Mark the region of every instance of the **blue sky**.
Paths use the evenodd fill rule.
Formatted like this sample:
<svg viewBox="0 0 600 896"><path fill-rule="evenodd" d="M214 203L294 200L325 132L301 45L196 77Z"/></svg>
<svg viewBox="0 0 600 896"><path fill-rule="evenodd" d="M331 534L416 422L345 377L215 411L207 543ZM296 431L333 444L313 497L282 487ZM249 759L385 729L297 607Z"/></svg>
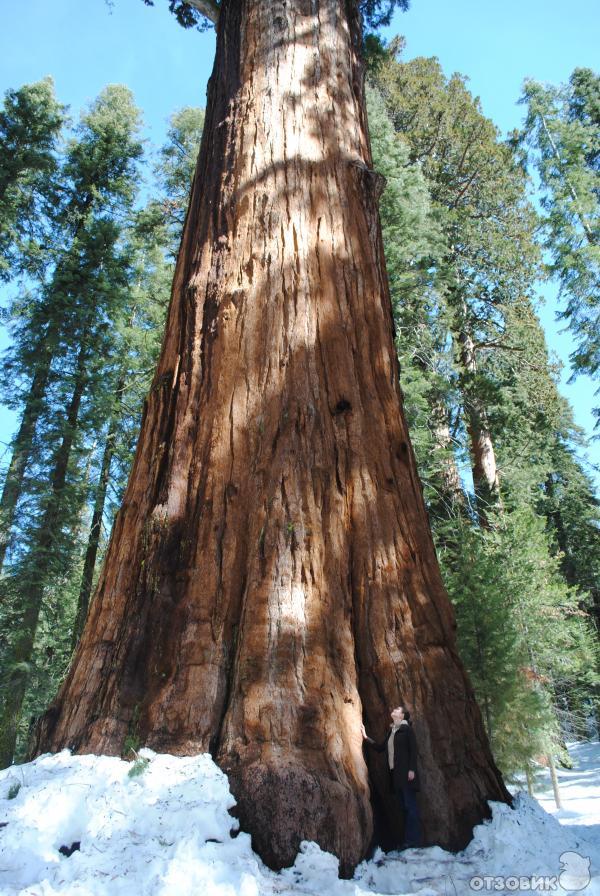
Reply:
<svg viewBox="0 0 600 896"><path fill-rule="evenodd" d="M167 0L157 0L154 8L145 7L142 0L115 0L110 5L101 0L28 0L26 6L4 0L0 33L0 92L52 74L59 100L69 105L74 116L109 83L123 83L130 87L144 116L146 138L157 146L162 142L170 113L185 105L203 105L214 54L214 32L201 33L181 29L167 10ZM397 14L387 36L402 33L407 37L406 59L417 55L437 56L448 75L456 70L469 77L471 91L480 97L484 113L493 119L503 134L520 124L523 110L517 103L525 77L556 83L566 81L576 65L600 69L600 0L494 0L412 0L409 12ZM572 401L577 422L590 434L593 426L591 407L600 401L590 380L584 376L568 387L568 355L573 346L568 334L561 334L555 321L556 295L552 288L545 287L546 304L540 311L550 347L565 362L562 390ZM0 442L7 443L15 418L0 412Z"/></svg>

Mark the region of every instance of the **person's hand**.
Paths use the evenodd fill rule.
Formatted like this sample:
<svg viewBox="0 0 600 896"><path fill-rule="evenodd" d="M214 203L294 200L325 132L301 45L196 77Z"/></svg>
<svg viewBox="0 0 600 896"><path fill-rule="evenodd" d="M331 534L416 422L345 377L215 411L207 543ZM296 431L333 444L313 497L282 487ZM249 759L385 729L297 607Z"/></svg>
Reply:
<svg viewBox="0 0 600 896"><path fill-rule="evenodd" d="M408 773L408 779L409 781L413 781L415 778L415 773L413 770L409 770Z"/></svg>
<svg viewBox="0 0 600 896"><path fill-rule="evenodd" d="M361 732L363 739L368 739L368 736L365 729L364 723L362 723L361 726Z"/></svg>

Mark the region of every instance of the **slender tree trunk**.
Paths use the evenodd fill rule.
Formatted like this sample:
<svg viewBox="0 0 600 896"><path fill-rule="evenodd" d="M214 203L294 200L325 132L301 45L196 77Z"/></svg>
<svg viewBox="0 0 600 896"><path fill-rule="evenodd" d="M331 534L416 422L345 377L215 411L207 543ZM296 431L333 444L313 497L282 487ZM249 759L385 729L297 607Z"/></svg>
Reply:
<svg viewBox="0 0 600 896"><path fill-rule="evenodd" d="M56 317L48 323L45 333L38 342L35 353L39 360L37 364L23 413L19 430L13 442L13 450L10 463L7 471L0 500L0 571L2 570L10 541L10 534L14 521L15 512L21 493L26 469L31 459L36 428L42 409L42 402L45 396L53 359L53 348L61 327ZM87 214L93 202L93 195L85 192L79 199L73 229L73 243L84 226ZM49 310L46 305L39 309L42 319L48 316ZM59 278L60 268L54 274L55 283Z"/></svg>
<svg viewBox="0 0 600 896"><path fill-rule="evenodd" d="M10 541L10 536L27 466L31 458L36 427L41 411L41 403L44 397L50 371L51 357L44 352L44 348L40 345L41 360L38 364L32 381L18 432L13 442L12 456L6 475L0 500L0 570L2 569Z"/></svg>
<svg viewBox="0 0 600 896"><path fill-rule="evenodd" d="M465 508L465 497L458 469L454 452L448 411L442 397L433 397L430 403L431 413L430 419L435 447L435 457L436 465L435 476L439 498L434 504L433 511L436 516L443 519L453 518L457 512L462 512Z"/></svg>
<svg viewBox="0 0 600 896"><path fill-rule="evenodd" d="M63 688L37 728L36 748L119 753L129 731L155 749L184 754L209 750L230 777L243 828L252 831L254 846L273 868L291 863L303 838L316 841L339 856L346 875L365 854L372 838L373 809L387 789L386 769L365 764L360 728L363 717L371 733L383 734L392 707L403 701L413 709L427 796L422 806L427 840L455 848L466 845L475 823L488 814L487 799L510 800L489 751L479 710L456 651L454 613L443 588L403 416L377 207L380 182L371 167L364 108L356 5L335 0L223 0L202 145L175 275L165 341L145 412L133 470L76 657Z"/></svg>
<svg viewBox="0 0 600 896"><path fill-rule="evenodd" d="M82 346L79 353L75 383L66 414L66 425L61 443L56 453L51 481L51 492L39 526L35 542L30 549L33 555L33 568L21 588L22 610L15 642L8 652L7 663L9 670L0 719L0 769L10 765L14 755L19 721L29 676L28 671L31 660L43 597L53 559L52 554L56 533L60 526L68 464L75 434L80 405L86 382L85 370L86 358L86 346Z"/></svg>
<svg viewBox="0 0 600 896"><path fill-rule="evenodd" d="M95 496L94 507L86 551L79 595L77 612L72 635L72 645L74 649L80 638L88 611L100 539L103 518L110 473L110 468L115 448L115 442L118 419L118 412L121 403L124 380L120 379L116 387L113 404L113 412L110 420L103 453L99 478Z"/></svg>
<svg viewBox="0 0 600 896"><path fill-rule="evenodd" d="M552 503L553 509L546 516L553 527L555 532L558 546L562 554L561 563L561 570L567 582L573 586L577 586L577 573L572 560L570 547L566 531L564 525L560 505L556 503L554 483L551 472L549 473L545 481L544 488L546 494Z"/></svg>
<svg viewBox="0 0 600 896"><path fill-rule="evenodd" d="M527 783L528 794L530 797L534 797L533 778L531 771L530 765L527 765L525 770Z"/></svg>
<svg viewBox="0 0 600 896"><path fill-rule="evenodd" d="M549 753L547 757L549 766L556 808L560 810L562 806L558 781L554 759L554 757Z"/></svg>
<svg viewBox="0 0 600 896"><path fill-rule="evenodd" d="M485 404L477 393L475 378L477 371L474 341L469 331L466 319L466 309L463 305L461 322L458 332L458 337L462 370L461 375L461 384L471 456L473 481L480 524L485 527L489 526L487 513L490 507L498 504L500 499L499 478L492 437L490 432Z"/></svg>

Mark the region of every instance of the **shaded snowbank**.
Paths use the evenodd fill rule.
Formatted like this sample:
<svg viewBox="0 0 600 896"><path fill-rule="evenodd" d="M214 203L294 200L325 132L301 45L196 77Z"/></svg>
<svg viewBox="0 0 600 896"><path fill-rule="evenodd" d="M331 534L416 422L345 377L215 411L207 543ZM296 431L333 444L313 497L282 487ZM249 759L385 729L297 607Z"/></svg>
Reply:
<svg viewBox="0 0 600 896"><path fill-rule="evenodd" d="M385 855L378 851L371 861L360 864L352 881L339 880L337 860L311 843L305 843L292 868L272 873L252 851L248 834L237 832L237 823L227 811L235 804L225 776L208 756L176 757L140 751L150 762L140 776L130 777L131 764L112 757L72 756L66 751L0 772L0 869L0 893L10 896L197 896L253 896L317 894L324 896L357 896L364 893L397 894L417 893L423 896L499 891L498 875L506 889L532 889L533 882L541 892L582 892L587 896L600 896L600 827L564 826L525 794L517 794L515 811L500 803L492 803L493 819L476 828L474 839L464 851L456 855L435 847ZM600 791L596 785L586 798L587 816L600 822L600 809L591 809L592 803L600 807ZM584 873L590 858L592 881L582 890L578 879L561 870L561 857L574 874ZM79 841L80 845L68 858L58 851ZM586 754L589 764L598 759L598 744ZM21 784L14 799L7 799L9 791ZM570 822L577 822L577 814L566 808ZM579 774L577 787L585 788L585 779ZM581 858L564 857L564 852L577 853ZM531 875L542 876L547 881L531 881Z"/></svg>

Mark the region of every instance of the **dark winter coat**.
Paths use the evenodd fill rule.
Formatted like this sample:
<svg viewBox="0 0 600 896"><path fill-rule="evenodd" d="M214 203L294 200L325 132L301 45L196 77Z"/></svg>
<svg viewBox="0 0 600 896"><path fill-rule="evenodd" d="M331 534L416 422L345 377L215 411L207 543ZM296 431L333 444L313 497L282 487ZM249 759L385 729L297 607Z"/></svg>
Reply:
<svg viewBox="0 0 600 896"><path fill-rule="evenodd" d="M420 784L417 757L417 748L415 735L411 725L407 723L399 726L394 735L394 768L389 772L392 780L392 788L394 792L399 792L404 784L416 791L420 791ZM370 738L368 740L371 746L378 752L386 752L386 762L387 760L387 747L393 728L391 728L386 738L381 743L377 743ZM411 769L416 774L412 781L408 781L408 773Z"/></svg>

